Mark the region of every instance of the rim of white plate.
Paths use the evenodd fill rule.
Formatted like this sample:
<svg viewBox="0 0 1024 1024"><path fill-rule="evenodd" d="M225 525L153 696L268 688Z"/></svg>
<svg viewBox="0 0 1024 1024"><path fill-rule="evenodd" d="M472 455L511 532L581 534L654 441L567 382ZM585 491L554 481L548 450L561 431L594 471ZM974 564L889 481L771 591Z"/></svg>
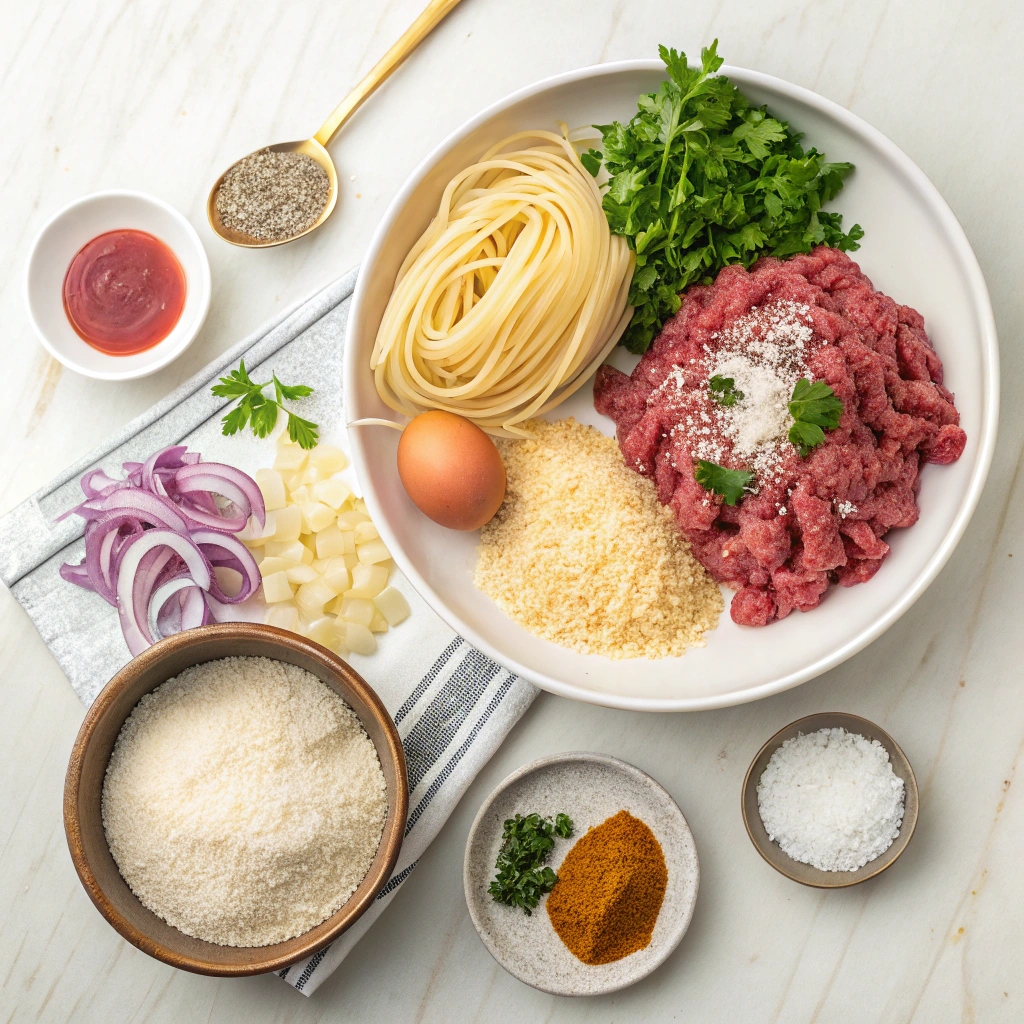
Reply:
<svg viewBox="0 0 1024 1024"><path fill-rule="evenodd" d="M702 711L752 702L795 687L841 664L880 636L916 602L944 566L965 531L980 498L993 457L999 414L999 360L996 327L990 299L978 261L960 222L927 175L887 136L850 111L810 90L760 72L724 65L719 73L739 82L776 90L821 112L864 138L910 182L949 237L977 311L983 350L984 407L978 456L954 522L920 574L897 602L870 626L832 652L800 670L743 691L703 697L651 698L599 692L533 670L496 648L448 607L427 581L406 558L372 489L364 488L364 499L395 561L423 598L451 627L489 657L543 689L568 698L617 709L655 711ZM552 88L588 78L631 71L663 70L662 61L644 58L593 65L543 79L494 102L446 137L418 164L389 205L372 238L362 266L373 265L407 199L433 165L459 141L509 107ZM366 455L359 430L348 431L353 465L360 482L368 479ZM350 408L351 381L367 368L356 364L355 347L346 341L344 390L346 408ZM347 323L356 324L366 289L367 275L359 274Z"/></svg>

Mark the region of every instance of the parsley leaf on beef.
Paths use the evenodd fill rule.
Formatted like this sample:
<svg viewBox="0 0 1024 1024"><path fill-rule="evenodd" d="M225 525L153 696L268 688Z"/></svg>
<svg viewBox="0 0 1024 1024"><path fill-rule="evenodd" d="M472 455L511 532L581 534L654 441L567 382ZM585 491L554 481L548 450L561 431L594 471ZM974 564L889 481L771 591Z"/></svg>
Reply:
<svg viewBox="0 0 1024 1024"><path fill-rule="evenodd" d="M735 405L737 401L741 400L745 397L745 393L735 387L735 381L733 377L727 377L720 375L713 375L709 381L709 391L713 399L719 404L725 407L730 407Z"/></svg>
<svg viewBox="0 0 1024 1024"><path fill-rule="evenodd" d="M799 448L802 457L806 458L812 449L825 441L824 429L833 430L839 425L842 412L842 403L831 387L823 382L803 378L795 384L788 410L794 422L789 431L789 441Z"/></svg>
<svg viewBox="0 0 1024 1024"><path fill-rule="evenodd" d="M637 113L628 124L596 126L602 135L604 164L610 176L603 206L612 232L626 237L637 257L629 298L635 312L622 340L631 351L644 353L665 320L679 310L679 293L693 282L710 281L720 268L736 262L748 267L761 255L787 256L808 251L817 243L854 251L864 233L858 224L844 234L840 214L824 212L821 207L836 196L854 165L828 162L816 149L802 150L800 134L749 101L726 77L714 75L722 65L716 42L702 51L700 68L690 67L685 54L663 46L658 49L669 76L657 92L640 96ZM584 166L595 174L601 154L590 149Z"/></svg>
<svg viewBox="0 0 1024 1024"><path fill-rule="evenodd" d="M694 474L696 482L706 489L722 496L724 503L730 506L735 506L754 479L754 473L740 470L731 470L706 460L698 460Z"/></svg>

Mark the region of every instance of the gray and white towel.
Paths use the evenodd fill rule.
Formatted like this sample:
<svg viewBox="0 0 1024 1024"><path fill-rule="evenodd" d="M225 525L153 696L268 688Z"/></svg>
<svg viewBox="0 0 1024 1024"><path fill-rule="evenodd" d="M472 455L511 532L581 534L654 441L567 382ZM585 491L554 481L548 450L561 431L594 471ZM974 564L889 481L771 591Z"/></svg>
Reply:
<svg viewBox="0 0 1024 1024"><path fill-rule="evenodd" d="M283 313L231 349L110 440L0 520L0 577L25 609L86 706L90 704L107 680L130 659L115 613L101 598L62 581L57 572L62 561L80 561L84 552L82 521L75 517L55 525L54 518L82 499L78 481L89 468L101 467L116 473L124 461L142 461L158 447L185 442L207 461L224 461L250 472L272 461L273 443L247 434L224 438L219 421L227 402L212 395L209 386L244 358L255 379L275 373L286 382L311 384L315 393L303 402L303 415L320 423L322 439L344 446L343 378L342 357L349 305L356 278L355 270ZM370 657L350 656L352 664L377 691L397 723L408 761L410 809L400 860L374 905L339 941L280 974L288 983L308 996L333 972L395 894L475 776L534 698L536 689L481 654L453 632L425 604L397 571L392 581L408 598L414 614L380 640L378 652Z"/></svg>

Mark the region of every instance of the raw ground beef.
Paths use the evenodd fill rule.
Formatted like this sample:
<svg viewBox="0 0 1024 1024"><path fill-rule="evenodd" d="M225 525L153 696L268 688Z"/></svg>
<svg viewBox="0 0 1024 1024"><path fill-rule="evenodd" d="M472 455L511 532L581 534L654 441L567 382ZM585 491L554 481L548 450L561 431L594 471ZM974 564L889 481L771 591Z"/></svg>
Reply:
<svg viewBox="0 0 1024 1024"><path fill-rule="evenodd" d="M689 288L679 309L629 376L605 365L599 370L594 387L596 409L615 420L619 444L627 465L655 481L661 502L671 507L697 558L717 580L737 590L730 607L733 620L743 625L762 625L817 605L832 581L846 587L870 580L888 554L887 531L915 524L920 463L951 463L961 456L966 442L952 394L943 387L943 367L926 334L922 315L876 291L854 261L840 250L820 247L787 260L763 258L748 271L736 265L722 270L713 285ZM787 388L794 373L828 383L844 406L840 424L804 459L783 435L755 453L738 451L737 431L720 430L726 411L709 396L708 379L730 354L722 346L737 344L736 321L746 325L744 339L757 336L757 317L774 310L791 310L810 329L797 344L797 372L788 367ZM694 480L695 459L708 457L709 444L719 464L734 469L757 469L756 489L731 508Z"/></svg>

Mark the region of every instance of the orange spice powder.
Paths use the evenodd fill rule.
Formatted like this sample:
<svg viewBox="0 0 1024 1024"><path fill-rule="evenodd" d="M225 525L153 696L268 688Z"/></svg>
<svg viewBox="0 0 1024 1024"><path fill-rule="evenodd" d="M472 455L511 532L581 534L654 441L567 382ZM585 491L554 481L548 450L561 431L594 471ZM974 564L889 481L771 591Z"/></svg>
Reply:
<svg viewBox="0 0 1024 1024"><path fill-rule="evenodd" d="M556 932L572 953L583 962L592 965L611 963L644 948L649 944L667 887L667 869L661 845L645 822L622 810L582 836L567 854L558 872L558 881L546 902L547 913Z"/></svg>

